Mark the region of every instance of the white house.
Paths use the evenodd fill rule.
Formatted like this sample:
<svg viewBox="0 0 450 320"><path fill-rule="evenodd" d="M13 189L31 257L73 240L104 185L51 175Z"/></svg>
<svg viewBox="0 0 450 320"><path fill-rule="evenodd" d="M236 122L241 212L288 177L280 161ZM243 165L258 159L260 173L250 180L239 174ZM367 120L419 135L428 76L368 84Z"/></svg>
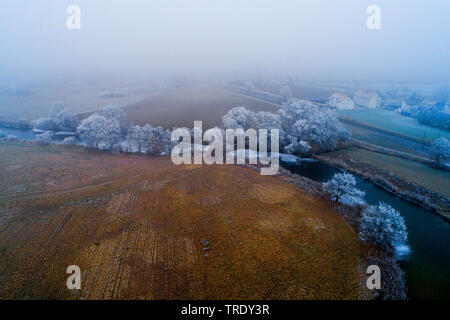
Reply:
<svg viewBox="0 0 450 320"><path fill-rule="evenodd" d="M364 107L371 108L380 108L381 103L381 99L377 92L373 91L372 91L359 90L355 92L353 99L356 104Z"/></svg>
<svg viewBox="0 0 450 320"><path fill-rule="evenodd" d="M335 107L339 109L353 109L354 107L354 101L348 96L344 94L340 93L335 93L329 97L328 104L333 107Z"/></svg>

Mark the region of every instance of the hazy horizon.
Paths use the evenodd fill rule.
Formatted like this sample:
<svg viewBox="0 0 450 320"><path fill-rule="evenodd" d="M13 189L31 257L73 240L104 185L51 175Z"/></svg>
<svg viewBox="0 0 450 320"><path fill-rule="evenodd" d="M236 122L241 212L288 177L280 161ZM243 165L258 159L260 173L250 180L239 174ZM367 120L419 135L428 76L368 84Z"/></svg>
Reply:
<svg viewBox="0 0 450 320"><path fill-rule="evenodd" d="M0 53L0 77L28 76L33 77L50 77L54 75L77 74L95 75L100 74L177 74L190 76L232 73L245 73L319 75L362 75L370 79L448 82L450 42L448 37L450 2L441 0L431 2L417 1L361 1L349 0L344 3L336 1L286 1L282 3L273 1L180 1L102 1L73 0L51 1L21 0L2 4L0 15L0 33L3 49ZM367 6L377 4L381 9L381 30L369 30L366 26ZM81 30L67 30L66 23L68 18L67 7L74 4L81 8Z"/></svg>

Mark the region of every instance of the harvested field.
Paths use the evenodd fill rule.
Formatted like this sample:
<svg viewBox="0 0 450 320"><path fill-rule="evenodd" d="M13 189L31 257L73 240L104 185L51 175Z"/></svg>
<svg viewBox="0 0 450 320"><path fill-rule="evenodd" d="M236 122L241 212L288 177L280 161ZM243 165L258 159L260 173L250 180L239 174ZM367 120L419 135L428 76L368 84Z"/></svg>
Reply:
<svg viewBox="0 0 450 320"><path fill-rule="evenodd" d="M277 109L274 105L218 89L209 86L197 85L187 85L185 86L155 95L124 109L128 116L129 120L136 124L143 125L147 123L157 126L162 126L168 129L175 127L185 127L192 128L195 120L202 120L204 129L208 129L222 124L221 119L232 107L243 106L255 111L276 111Z"/></svg>
<svg viewBox="0 0 450 320"><path fill-rule="evenodd" d="M334 92L333 90L329 89L318 88L310 86L297 83L292 83L291 81L288 85L292 92L292 96L295 98L309 100L322 99L328 99ZM273 94L280 95L281 90L285 84L279 84L271 83L273 84L254 82L255 86L259 89Z"/></svg>
<svg viewBox="0 0 450 320"><path fill-rule="evenodd" d="M336 212L332 211L325 202L276 177L261 176L257 171L239 166L174 166L169 158L101 153L82 149L1 142L0 174L2 185L0 196L0 299L250 299L355 299L361 297L359 264L363 253L356 235ZM66 286L68 265L79 265L82 272L82 286L80 291L69 291ZM18 194L9 189L10 185L24 185L26 189Z"/></svg>

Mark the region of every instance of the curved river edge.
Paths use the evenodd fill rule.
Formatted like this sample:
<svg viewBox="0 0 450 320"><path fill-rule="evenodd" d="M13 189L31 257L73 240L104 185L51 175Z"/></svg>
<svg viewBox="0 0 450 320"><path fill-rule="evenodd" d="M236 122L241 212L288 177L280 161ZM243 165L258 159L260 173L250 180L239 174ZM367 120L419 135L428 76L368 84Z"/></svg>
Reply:
<svg viewBox="0 0 450 320"><path fill-rule="evenodd" d="M435 214L445 221L450 223L450 199L416 184L408 181L398 176L377 168L370 164L358 160L348 161L340 159L334 159L320 155L313 155L312 158L332 167L345 170L354 174L380 187L398 197L404 199L422 207Z"/></svg>
<svg viewBox="0 0 450 320"><path fill-rule="evenodd" d="M358 263L358 268L360 272L360 283L361 299L402 300L407 299L407 285L403 271L397 262L397 257L395 252L388 252L373 245L361 241L361 252L362 258ZM322 183L292 172L280 166L279 171L277 176L287 182L317 197L324 202L344 219L352 230L357 234L361 213L365 206L359 205L352 206L334 202L330 200L328 195L323 190ZM368 276L366 270L371 265L376 265L380 267L383 284L381 289L372 291L367 289L366 281ZM254 165L244 164L239 166L241 166L260 171L260 165Z"/></svg>

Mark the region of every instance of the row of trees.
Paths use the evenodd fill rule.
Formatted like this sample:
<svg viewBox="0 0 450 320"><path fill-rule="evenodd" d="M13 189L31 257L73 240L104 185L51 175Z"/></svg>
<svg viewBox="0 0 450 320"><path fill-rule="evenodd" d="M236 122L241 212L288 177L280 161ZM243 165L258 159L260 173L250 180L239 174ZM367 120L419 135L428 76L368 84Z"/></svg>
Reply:
<svg viewBox="0 0 450 320"><path fill-rule="evenodd" d="M165 130L161 127L154 127L148 124L144 126L129 126L124 112L120 107L109 106L104 108L100 111L80 121L66 109L55 110L49 118L41 118L33 122L35 128L48 131L37 136L38 142L45 144L54 142L54 134L50 131L72 131L76 133L72 136L64 139L62 144L80 145L101 150L136 153L151 154L169 154L171 145L171 137L170 132Z"/></svg>
<svg viewBox="0 0 450 320"><path fill-rule="evenodd" d="M446 113L444 105L437 105L430 108L423 108L418 112L416 116L419 122L426 125L443 129L449 131L450 129L450 114Z"/></svg>
<svg viewBox="0 0 450 320"><path fill-rule="evenodd" d="M259 129L280 129L280 148L283 152L301 156L306 156L313 152L321 151L319 152L334 150L339 142L347 141L350 137L350 133L345 129L339 121L335 112L328 108L323 108L306 100L289 100L276 113L264 112L254 112L243 107L236 107L230 110L222 119L224 128L236 129L239 128L246 130L250 128Z"/></svg>
<svg viewBox="0 0 450 320"><path fill-rule="evenodd" d="M344 129L334 112L327 108L322 108L305 100L290 100L275 113L267 112L254 112L244 107L236 107L230 110L223 118L223 127L229 129L280 129L280 148L283 152L301 156L306 156L313 152L333 150L340 141L345 141L350 137L350 133ZM144 126L129 126L124 111L118 107L109 106L81 121L65 108L57 106L49 117L39 119L32 122L33 128L52 132L59 131L66 131L77 132L74 136L66 138L63 143L83 145L92 148L125 152L152 154L169 153L171 148L170 132L160 127L154 127L148 124ZM37 137L43 143L50 143L52 139L52 133L44 133Z"/></svg>
<svg viewBox="0 0 450 320"><path fill-rule="evenodd" d="M365 206L361 213L361 217L359 223L359 237L364 241L373 243L387 251L392 252L396 243L401 243L407 241L407 232L405 222L399 211L385 203L381 202L374 206ZM328 194L333 201L351 205L359 204L363 203L364 192L356 188L356 180L353 175L346 173L339 173L334 175L331 180L323 184L324 191Z"/></svg>

